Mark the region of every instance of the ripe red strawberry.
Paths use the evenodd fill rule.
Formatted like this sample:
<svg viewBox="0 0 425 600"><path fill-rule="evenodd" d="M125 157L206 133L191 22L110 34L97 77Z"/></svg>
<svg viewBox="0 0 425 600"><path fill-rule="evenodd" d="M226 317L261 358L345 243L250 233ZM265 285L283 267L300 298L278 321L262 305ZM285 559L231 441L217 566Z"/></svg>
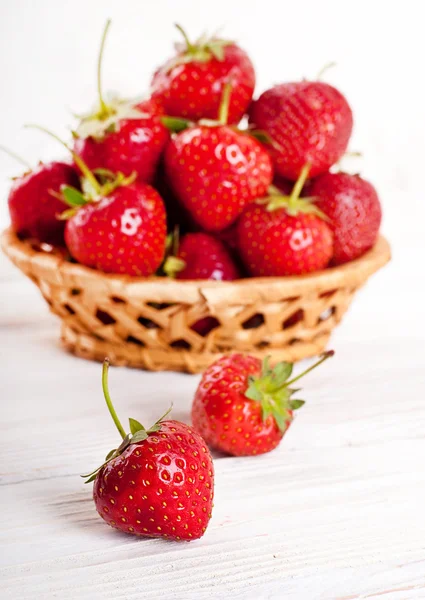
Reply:
<svg viewBox="0 0 425 600"><path fill-rule="evenodd" d="M238 354L224 356L207 368L196 392L192 407L192 420L194 428L199 432L210 446L236 456L261 454L268 452L277 446L293 420L293 411L302 406L305 401L292 399L292 395L299 390L291 388L292 384L332 355L332 350L323 355L317 363L296 377L290 379L293 365L285 362L278 363L274 369L270 369L268 358L262 362L253 356Z"/></svg>
<svg viewBox="0 0 425 600"><path fill-rule="evenodd" d="M100 190L98 197L77 209L76 213L66 222L65 241L72 257L82 264L106 272L142 276L148 276L154 273L162 262L165 250L166 218L163 201L157 192L148 184L136 182L126 184L125 180L107 195Z"/></svg>
<svg viewBox="0 0 425 600"><path fill-rule="evenodd" d="M92 170L102 168L115 172L122 172L126 177L136 172L139 180L150 183L154 177L156 168L164 148L169 138L168 130L162 123L161 119L162 109L157 101L149 100L135 104L116 100L107 104L103 99L100 84L100 75L101 61L106 34L110 24L109 20L104 31L99 58L98 70L99 74L99 110L95 113L83 118L80 125L75 133L75 140L74 149Z"/></svg>
<svg viewBox="0 0 425 600"><path fill-rule="evenodd" d="M239 274L230 254L222 242L218 239L208 234L202 233L189 233L184 236L180 242L176 256L177 261L172 261L171 270L177 279L186 280L207 280L228 281L237 279Z"/></svg>
<svg viewBox="0 0 425 600"><path fill-rule="evenodd" d="M207 280L228 281L238 279L240 274L228 250L220 240L208 234L202 233L187 233L178 244L174 238L174 254L167 257L163 269L168 276L183 280ZM190 327L201 336L205 336L219 325L219 321L214 317L208 316L194 322Z"/></svg>
<svg viewBox="0 0 425 600"><path fill-rule="evenodd" d="M167 176L175 193L197 223L205 230L211 232L221 231L231 225L238 217L246 205L265 194L272 178L272 168L270 158L257 140L224 124L227 120L227 109L230 90L228 87L225 93L218 123L193 126L175 135L167 146L164 159Z"/></svg>
<svg viewBox="0 0 425 600"><path fill-rule="evenodd" d="M295 181L299 176L303 167L309 162L311 177L324 173L339 160L346 150L351 133L353 122L351 109L343 95L333 87L320 81L300 81L302 82L280 84L266 91L250 107L250 122L268 134L275 143L269 146L277 175Z"/></svg>
<svg viewBox="0 0 425 600"><path fill-rule="evenodd" d="M333 249L333 236L329 225L322 219L318 210L309 198L299 198L299 193L307 173L305 168L290 197L271 194L270 197L246 207L238 222L237 229L239 251L244 264L253 276L279 276L300 275L323 269L327 266L332 257Z"/></svg>
<svg viewBox="0 0 425 600"><path fill-rule="evenodd" d="M101 168L97 178L82 159L54 134L41 127L32 126L41 130L57 140L71 153L79 169L84 175L82 182L83 193L70 186L61 186L62 200L72 207L62 214L62 219L68 219L65 228L65 242L72 257L83 265L106 272L142 276L149 276L157 270L164 258L166 238L166 219L164 203L156 190L147 184L135 181L136 174L126 178L120 171L116 174Z"/></svg>
<svg viewBox="0 0 425 600"><path fill-rule="evenodd" d="M329 224L334 234L334 243L333 264L341 264L359 257L374 245L378 237L382 214L380 202L375 189L369 182L356 175L351 175L344 173L327 173L312 181L310 192L317 200L317 207L329 217Z"/></svg>
<svg viewBox="0 0 425 600"><path fill-rule="evenodd" d="M203 38L194 44L190 43L185 33L180 26L176 26L184 35L185 44L177 48L178 54L157 70L152 81L152 97L162 102L166 113L173 116L181 116L194 120L205 118L216 119L225 83L231 79L234 89L229 109L229 123L238 123L246 111L251 100L255 85L255 74L253 66L247 54L234 43L216 38L209 39Z"/></svg>
<svg viewBox="0 0 425 600"><path fill-rule="evenodd" d="M188 541L202 537L210 520L213 503L214 481L212 458L201 436L186 424L173 420L164 420L169 411L149 429L145 429L137 420L129 419L131 434L126 434L113 408L107 385L108 362L106 358L103 369L103 385L105 398L112 417L123 439L118 448L109 452L103 465L87 476L87 483L94 480L93 497L99 515L111 526L122 531L136 535Z"/></svg>
<svg viewBox="0 0 425 600"><path fill-rule="evenodd" d="M8 203L12 226L14 231L25 237L32 237L44 242L55 244L63 244L64 222L57 218L63 212L65 205L57 196L60 192L62 186L70 186L79 187L79 180L76 171L68 164L60 162L53 162L48 164L40 164L36 169L28 171L23 175L15 179L9 194Z"/></svg>

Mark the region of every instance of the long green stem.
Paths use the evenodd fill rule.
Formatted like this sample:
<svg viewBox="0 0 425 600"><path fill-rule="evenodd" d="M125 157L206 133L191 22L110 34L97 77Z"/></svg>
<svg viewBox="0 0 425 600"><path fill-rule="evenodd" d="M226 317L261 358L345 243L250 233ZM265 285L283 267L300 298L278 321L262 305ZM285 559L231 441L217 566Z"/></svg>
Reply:
<svg viewBox="0 0 425 600"><path fill-rule="evenodd" d="M232 85L230 81L229 81L224 85L223 89L221 101L219 109L218 120L221 125L226 125L228 121L229 108L232 89Z"/></svg>
<svg viewBox="0 0 425 600"><path fill-rule="evenodd" d="M187 51L190 52L194 50L196 48L195 47L190 41L185 31L182 26L176 23L175 26L182 35L186 44L187 48Z"/></svg>
<svg viewBox="0 0 425 600"><path fill-rule="evenodd" d="M58 136L47 129L41 126L34 124L27 124L23 127L37 129L45 133L57 141L69 151L72 155L75 162L80 169L83 174L90 183L93 189L99 194L101 193L101 187L99 183L94 175L83 160L64 142Z"/></svg>
<svg viewBox="0 0 425 600"><path fill-rule="evenodd" d="M98 94L100 110L100 114L105 117L108 116L108 108L103 98L102 87L101 75L103 56L105 44L106 39L109 28L111 24L111 20L109 18L106 23L104 28L99 52L97 68L97 82Z"/></svg>
<svg viewBox="0 0 425 600"><path fill-rule="evenodd" d="M17 154L2 145L0 145L0 150L4 152L27 168L27 169L31 171L32 169L31 165L21 157Z"/></svg>
<svg viewBox="0 0 425 600"><path fill-rule="evenodd" d="M102 376L102 386L105 400L112 418L123 440L127 435L117 415L112 402L109 392L108 383L108 379L109 359L105 358L103 363Z"/></svg>
<svg viewBox="0 0 425 600"><path fill-rule="evenodd" d="M285 387L288 387L298 380L317 367L329 358L333 356L335 351L331 350L326 352L325 352L319 360L310 367L289 381L285 382Z"/></svg>
<svg viewBox="0 0 425 600"><path fill-rule="evenodd" d="M299 198L303 188L308 176L311 166L308 162L302 169L289 197L288 207L291 209Z"/></svg>

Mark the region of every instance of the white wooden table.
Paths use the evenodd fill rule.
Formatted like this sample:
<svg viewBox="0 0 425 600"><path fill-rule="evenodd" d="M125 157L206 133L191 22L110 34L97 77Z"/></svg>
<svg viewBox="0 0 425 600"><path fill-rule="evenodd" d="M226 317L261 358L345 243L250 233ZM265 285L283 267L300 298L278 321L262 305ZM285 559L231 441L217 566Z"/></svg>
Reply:
<svg viewBox="0 0 425 600"><path fill-rule="evenodd" d="M420 280L405 269L424 255L420 240L409 247L399 243L392 264L372 279L360 294L332 342L337 356L303 381L306 403L278 450L265 456L240 459L219 456L216 461L215 507L212 520L203 540L186 544L135 538L109 529L97 515L91 497L91 486L85 486L78 475L93 468L118 438L103 402L100 383L100 366L66 354L57 346L58 322L48 312L35 287L1 258L0 278L1 388L2 392L0 529L2 538L1 599L187 598L365 599L410 600L425 598L425 420L424 327L418 317L423 311L425 296ZM166 373L156 374L124 369L111 369L111 389L119 415L136 417L149 423L174 400L174 418L187 420L198 377Z"/></svg>

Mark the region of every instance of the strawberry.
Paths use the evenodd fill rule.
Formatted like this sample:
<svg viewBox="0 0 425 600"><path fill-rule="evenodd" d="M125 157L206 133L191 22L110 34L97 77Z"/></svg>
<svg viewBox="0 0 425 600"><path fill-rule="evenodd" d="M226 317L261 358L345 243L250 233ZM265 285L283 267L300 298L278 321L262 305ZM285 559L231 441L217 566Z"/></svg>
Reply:
<svg viewBox="0 0 425 600"><path fill-rule="evenodd" d="M162 103L167 114L174 116L181 116L194 120L205 118L216 119L224 84L231 79L235 90L229 108L229 123L238 123L246 111L251 100L255 85L255 73L252 63L245 52L232 42L214 38L208 39L204 37L192 44L181 27L177 25L178 30L184 35L185 44L177 47L178 54L157 70L152 81L152 97Z"/></svg>
<svg viewBox="0 0 425 600"><path fill-rule="evenodd" d="M325 172L342 157L346 150L353 126L352 112L344 96L335 88L323 82L317 81L300 81L302 82L280 84L266 91L250 107L250 123L263 130L270 136L274 143L268 147L273 158L275 170L278 175L291 180L297 180L305 164L310 163L310 176L313 177Z"/></svg>
<svg viewBox="0 0 425 600"><path fill-rule="evenodd" d="M359 257L374 245L378 236L382 216L379 198L373 186L358 175L352 175L341 173L327 173L313 180L310 192L316 199L318 208L328 216L330 226L334 235L334 244L333 263L338 265Z"/></svg>
<svg viewBox="0 0 425 600"><path fill-rule="evenodd" d="M333 355L333 351L329 351L322 356L319 361L299 375L290 379L293 365L282 361L271 370L268 357L262 362L257 358L249 355L235 354L224 356L207 368L196 391L192 407L192 421L194 427L211 447L236 456L262 454L270 451L277 446L293 420L294 416L293 411L302 406L304 401L291 398L297 391L290 386L307 373Z"/></svg>
<svg viewBox="0 0 425 600"><path fill-rule="evenodd" d="M148 276L155 272L162 262L165 253L166 231L166 218L164 204L160 196L154 188L145 183L135 181L136 174L126 178L121 172L115 174L102 168L96 172L102 183L75 152L71 151L74 161L84 176L82 183L83 193L69 185L61 188L63 200L71 207L61 217L67 219L65 230L65 242L72 257L81 264L106 272L142 276ZM44 128L34 126L57 140L68 150L68 146L59 138Z"/></svg>
<svg viewBox="0 0 425 600"><path fill-rule="evenodd" d="M226 86L218 122L213 122L192 126L174 136L167 146L164 158L166 173L174 192L199 226L209 232L221 231L231 225L238 217L245 206L259 197L264 195L272 180L272 168L270 158L257 140L248 135L226 125L228 104L230 95L230 86Z"/></svg>
<svg viewBox="0 0 425 600"><path fill-rule="evenodd" d="M239 274L230 254L222 242L211 235L204 233L188 233L182 239L179 245L176 255L168 258L165 266L165 270L168 275L172 275L181 280L206 280L229 281L239 278Z"/></svg>
<svg viewBox="0 0 425 600"><path fill-rule="evenodd" d="M164 273L170 277L183 280L207 280L228 281L238 279L240 275L238 269L225 245L218 239L208 234L200 233L187 233L179 243L175 232L173 243L173 253L168 256L163 267ZM205 336L221 324L215 317L207 316L198 320L191 325L191 329L200 335Z"/></svg>
<svg viewBox="0 0 425 600"><path fill-rule="evenodd" d="M161 122L162 107L156 100L149 100L135 104L118 100L114 100L108 104L104 101L101 88L100 73L104 44L110 21L108 21L103 34L98 66L98 79L99 107L96 113L83 118L79 126L74 134L75 138L74 150L86 163L90 169L104 168L116 172L122 172L126 177L136 172L139 180L150 183L154 177L156 168L164 148L169 138L168 130Z"/></svg>
<svg viewBox="0 0 425 600"><path fill-rule="evenodd" d="M72 257L82 264L105 272L141 276L145 277L154 273L162 262L165 249L166 225L166 216L163 202L156 190L147 184L126 179L118 174L117 187L111 191L105 191L105 186L99 186L99 191L83 205L67 221L65 231L65 241Z"/></svg>
<svg viewBox="0 0 425 600"><path fill-rule="evenodd" d="M107 378L109 361L105 359L102 378L104 394L108 409L123 440L117 448L110 451L101 467L85 477L88 483L94 480L93 493L94 502L99 515L111 526L124 532L136 535L189 541L202 537L211 517L214 488L213 464L211 456L202 437L190 427L179 421L165 419L170 410L150 428L146 430L138 420L129 419L131 433L126 433L116 414L109 394Z"/></svg>
<svg viewBox="0 0 425 600"><path fill-rule="evenodd" d="M333 251L333 236L330 227L323 219L323 215L312 202L310 198L298 198L308 172L305 168L289 197L275 194L246 207L238 222L237 229L239 252L246 266L253 276L284 276L305 274L325 268L331 259Z"/></svg>
<svg viewBox="0 0 425 600"><path fill-rule="evenodd" d="M48 164L40 164L35 170L30 169L20 177L15 178L8 198L8 203L12 227L14 231L24 237L35 238L42 242L54 244L63 244L64 222L57 218L64 210L64 203L57 197L60 192L62 186L70 186L79 187L78 175L71 165L60 162L52 162Z"/></svg>

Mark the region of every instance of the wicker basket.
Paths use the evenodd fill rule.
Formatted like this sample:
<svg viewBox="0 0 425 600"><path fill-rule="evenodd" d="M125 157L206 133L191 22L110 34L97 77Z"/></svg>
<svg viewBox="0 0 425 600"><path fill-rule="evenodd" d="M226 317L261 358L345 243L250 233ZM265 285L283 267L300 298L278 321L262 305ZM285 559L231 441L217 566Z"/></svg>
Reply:
<svg viewBox="0 0 425 600"><path fill-rule="evenodd" d="M2 248L14 264L35 282L54 313L62 319L62 341L65 347L80 357L101 361L107 355L113 364L144 368L151 370L201 371L224 352L233 351L248 352L261 357L268 353L275 360L296 361L319 353L326 347L332 329L338 324L348 307L354 294L370 276L390 259L390 247L382 236L374 248L361 258L343 266L301 277L244 279L235 282L179 281L155 277L147 279L105 274L68 261L58 252L46 252L29 241L22 241L8 229L1 237ZM200 335L192 326L208 316L205 335Z"/></svg>

